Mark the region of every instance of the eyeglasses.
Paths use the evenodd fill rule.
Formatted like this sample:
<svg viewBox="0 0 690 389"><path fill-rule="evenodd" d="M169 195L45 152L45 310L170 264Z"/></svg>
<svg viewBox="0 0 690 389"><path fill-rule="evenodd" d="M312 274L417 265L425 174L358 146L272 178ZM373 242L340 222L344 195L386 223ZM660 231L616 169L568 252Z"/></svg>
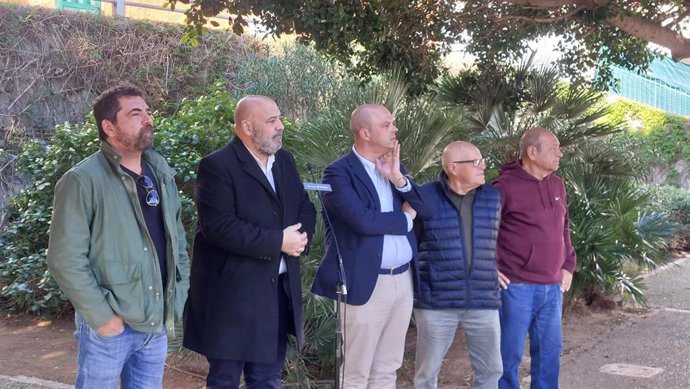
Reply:
<svg viewBox="0 0 690 389"><path fill-rule="evenodd" d="M146 201L147 205L154 207L158 205L160 201L159 195L155 188L151 179L147 175L142 175L137 179L137 183L147 190Z"/></svg>
<svg viewBox="0 0 690 389"><path fill-rule="evenodd" d="M486 157L483 158L470 160L454 161L451 162L453 163L471 163L473 167L478 167L483 164L484 166L488 162L488 158Z"/></svg>

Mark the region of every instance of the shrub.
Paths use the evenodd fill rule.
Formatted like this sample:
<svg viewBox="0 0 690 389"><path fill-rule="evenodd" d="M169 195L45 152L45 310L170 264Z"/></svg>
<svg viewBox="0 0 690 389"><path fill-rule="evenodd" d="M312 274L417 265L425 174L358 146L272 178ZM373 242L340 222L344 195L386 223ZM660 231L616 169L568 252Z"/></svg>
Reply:
<svg viewBox="0 0 690 389"><path fill-rule="evenodd" d="M233 78L233 86L238 94L260 94L270 96L275 100L282 111L283 115L294 120L301 119L306 119L310 116L330 107L332 100L343 96L343 91L351 89L356 82L346 74L343 67L329 61L312 47L293 42L277 45L276 55L267 56L257 52L253 55L238 63L238 69Z"/></svg>
<svg viewBox="0 0 690 389"><path fill-rule="evenodd" d="M683 184L679 173L673 166L679 161L690 161L690 119L666 113L660 110L643 105L624 100L619 100L611 106L611 113L606 117L606 121L622 120L622 122L627 124L627 132L619 135L617 141L621 147L618 149L629 154L634 165L641 173L646 182L664 183L679 186ZM664 178L660 177L659 173L663 173Z"/></svg>
<svg viewBox="0 0 690 389"><path fill-rule="evenodd" d="M45 315L65 311L69 306L64 296L48 273L45 264L45 257L48 240L49 221L51 217L54 186L63 173L98 148L97 131L94 123L90 122L83 125L66 124L58 126L50 145L38 140L26 144L17 162L18 171L31 183L12 200L8 214L8 227L0 235L0 258L5 258L0 263L0 295L12 310L26 311Z"/></svg>
<svg viewBox="0 0 690 389"><path fill-rule="evenodd" d="M100 144L95 123L88 121L82 125L66 124L57 126L49 144L42 141L28 142L18 159L17 168L30 184L11 201L8 213L8 226L0 235L0 258L5 258L0 263L0 296L11 310L37 313L46 315L63 312L69 309L69 303L46 270L45 259L55 184L66 171L83 159L98 150ZM224 90L221 82L206 96L192 100L185 100L182 107L176 116L159 118L155 126L157 132L155 149L163 155L177 172L176 180L181 191L183 221L190 243L196 222L196 211L191 199L198 161L202 156L228 142L232 132L233 113L236 102Z"/></svg>
<svg viewBox="0 0 690 389"><path fill-rule="evenodd" d="M31 183L12 200L8 226L0 235L0 279L0 296L4 306L11 310L48 315L64 313L70 310L70 304L47 271L45 260L55 183L67 170L99 148L96 125L91 121L80 125L66 124L57 126L49 144L41 141L27 143L18 161L18 168ZM205 155L227 143L233 134L233 113L237 100L224 91L224 83L220 82L206 96L184 101L178 113L171 117L158 117L155 125L156 135L154 148L163 155L177 172L176 181L181 191L182 220L187 232L187 241L191 243L196 227L196 210L192 199L198 162ZM329 344L333 318L327 314L331 301L312 297L308 289L320 259L322 237L315 240L309 257L304 260L304 264L305 332L310 353L306 356L295 352L293 347L289 352L287 381L304 383L321 374L312 370L321 363L315 350L325 350L324 345ZM180 349L180 337L171 343L171 349ZM289 133L297 132L287 120L284 125Z"/></svg>
<svg viewBox="0 0 690 389"><path fill-rule="evenodd" d="M620 123L616 118L605 120L609 108L601 103L602 97L598 92L576 85L559 84L559 74L549 67L534 69L522 69L525 91L518 105L514 108L514 94L504 92L511 87L503 85L506 81L500 78L488 88L477 85L469 93L456 87L442 88L440 96L451 105L471 95L475 100L468 108L471 118L468 124L470 136L485 156L489 156L497 166L518 157L518 142L524 131L532 127L550 128L558 136L564 154L558 173L566 181L572 242L578 257L571 296L588 298L598 292L617 293L627 298L643 300L640 280L626 273L626 265L653 267L664 259L664 247L672 229L662 212L645 212L650 196L638 190L632 174L630 160L616 146L625 142L610 142L611 138L621 132ZM488 168L487 177L493 172Z"/></svg>
<svg viewBox="0 0 690 389"><path fill-rule="evenodd" d="M184 99L180 110L173 116L164 116L158 119L155 126L157 135L155 149L165 157L172 168L176 170L179 188L188 196L192 197L198 161L204 156L228 142L234 131L234 110L237 100L233 98L226 92L224 83L220 81L215 83L207 95L194 99Z"/></svg>
<svg viewBox="0 0 690 389"><path fill-rule="evenodd" d="M136 83L147 92L150 106L159 111L171 113L179 109L182 98L203 95L215 81L233 72L244 57L257 51L262 45L252 38L238 36L229 32L209 31L195 48L180 41L183 26L173 24L145 22L128 19L105 17L84 12L74 12L36 7L28 7L0 2L0 49L4 70L0 82L2 93L0 100L0 128L16 123L35 135L50 134L55 125L65 121L78 122L90 111L92 102L97 95L117 82L126 81Z"/></svg>
<svg viewBox="0 0 690 389"><path fill-rule="evenodd" d="M645 187L651 194L651 201L649 206L651 210L662 210L668 214L671 221L675 223L677 228L671 241L671 249L686 251L690 250L690 191L669 185L662 185L660 186L650 185Z"/></svg>
<svg viewBox="0 0 690 389"><path fill-rule="evenodd" d="M650 192L637 185L628 177L605 175L597 167L597 163L588 157L588 163L571 166L562 173L568 187L571 234L578 258L576 276L573 281L573 294L584 298L589 303L598 293L615 294L640 302L644 302L643 284L637 269L652 269L665 262L667 242L673 232L673 225L669 221L666 214L650 207Z"/></svg>
<svg viewBox="0 0 690 389"><path fill-rule="evenodd" d="M636 133L643 135L647 135L661 127L666 123L667 114L660 110L646 105L622 99L611 104L609 113L606 119L616 123L625 123L629 132Z"/></svg>
<svg viewBox="0 0 690 389"><path fill-rule="evenodd" d="M651 209L659 209L666 210L669 214L672 220L680 226L684 228L690 228L690 191L672 186L667 185L661 186L646 186L651 192L652 196L650 205Z"/></svg>
<svg viewBox="0 0 690 389"><path fill-rule="evenodd" d="M399 130L397 136L403 147L401 154L411 176L419 182L425 179L438 177L441 150L449 141L462 137L462 112L441 107L434 99L426 96L408 97L405 93L408 87L399 73L379 78L364 87L351 86L338 91L337 103L311 117L297 129L286 134L286 147L294 153L299 167L310 162L318 172L332 161L351 150L353 140L349 128L349 118L353 108L362 103L377 103L386 105L396 117L396 125ZM323 251L324 239L323 225L319 217L315 235L312 240L309 257L303 259L303 313L306 341L304 352L298 355L292 350L288 362L289 382L300 382L304 388L317 383L318 379L331 378L333 373L334 347L334 330L335 324L332 301L309 292L315 271L320 262ZM321 177L309 177L310 182ZM317 198L311 200L319 207Z"/></svg>

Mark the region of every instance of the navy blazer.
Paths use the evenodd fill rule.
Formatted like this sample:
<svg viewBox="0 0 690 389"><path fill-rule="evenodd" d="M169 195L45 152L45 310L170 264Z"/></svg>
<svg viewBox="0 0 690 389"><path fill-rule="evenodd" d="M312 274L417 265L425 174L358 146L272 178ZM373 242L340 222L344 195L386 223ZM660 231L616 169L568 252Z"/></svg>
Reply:
<svg viewBox="0 0 690 389"><path fill-rule="evenodd" d="M328 165L324 171L323 182L331 185L332 190L323 196L324 205L333 226L327 226L325 254L318 269L311 289L313 293L335 299L336 295L337 269L337 253L333 238L337 237L344 265L348 293L346 303L354 305L364 305L369 299L375 286L381 264L384 235L407 235L414 257L418 248L414 230L408 231L407 219L402 209L402 202L407 201L417 212L419 217L433 217L433 207L421 197L417 187L410 178L411 191L401 192L393 187L394 212L381 212L378 195L371 179L355 153L351 152Z"/></svg>
<svg viewBox="0 0 690 389"><path fill-rule="evenodd" d="M278 295L277 282L281 254L285 259L294 322L289 327L290 332L295 334L299 348L305 343L301 315L301 280L299 259L281 253L283 229L296 223L302 223L302 231L306 231L311 241L315 226L315 210L304 189L292 155L283 149L277 151L272 169L276 188L275 192L252 155L236 136L228 145L203 158L199 164L196 197L199 227L194 241L191 271L189 297L186 304L183 343L185 347L211 358L271 363L275 360L278 341Z"/></svg>

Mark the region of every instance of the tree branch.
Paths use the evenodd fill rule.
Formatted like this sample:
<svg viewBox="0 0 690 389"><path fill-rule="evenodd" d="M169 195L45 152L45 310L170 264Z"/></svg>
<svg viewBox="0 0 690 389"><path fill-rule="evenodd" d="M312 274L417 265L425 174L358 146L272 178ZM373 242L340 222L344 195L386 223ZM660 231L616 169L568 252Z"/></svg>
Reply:
<svg viewBox="0 0 690 389"><path fill-rule="evenodd" d="M608 0L505 0L501 3L506 3L526 7L542 9L550 9L573 5L584 8L595 8L608 5L610 1Z"/></svg>
<svg viewBox="0 0 690 389"><path fill-rule="evenodd" d="M690 58L690 41L672 28L690 14L690 10L680 13L676 20L665 26L656 21L633 15L620 15L606 19L607 24L614 26L628 34L670 49L674 60ZM502 0L501 3L537 9L552 10L567 6L576 6L574 11L552 18L537 18L515 15L504 16L504 18L527 20L540 23L549 23L565 19L584 9L592 9L611 5L609 0ZM687 6L690 2L686 0L683 4Z"/></svg>
<svg viewBox="0 0 690 389"><path fill-rule="evenodd" d="M577 1L569 0L507 0L501 2L525 7L542 8L556 8L569 5L574 5Z"/></svg>
<svg viewBox="0 0 690 389"><path fill-rule="evenodd" d="M671 28L673 27L682 21L689 15L690 15L690 7L677 15L674 20L667 24L662 26L667 28Z"/></svg>
<svg viewBox="0 0 690 389"><path fill-rule="evenodd" d="M607 23L618 28L622 31L626 33L644 40L658 44L671 50L671 55L674 60L690 58L690 39L685 38L671 29L663 27L660 25L638 16L618 16L607 19Z"/></svg>
<svg viewBox="0 0 690 389"><path fill-rule="evenodd" d="M586 8L586 6L577 6L573 11L553 17L547 18L543 18L533 17L518 15L510 15L499 18L498 20L510 19L525 20L533 22L542 23L551 23L556 22L570 18L576 14L581 10Z"/></svg>

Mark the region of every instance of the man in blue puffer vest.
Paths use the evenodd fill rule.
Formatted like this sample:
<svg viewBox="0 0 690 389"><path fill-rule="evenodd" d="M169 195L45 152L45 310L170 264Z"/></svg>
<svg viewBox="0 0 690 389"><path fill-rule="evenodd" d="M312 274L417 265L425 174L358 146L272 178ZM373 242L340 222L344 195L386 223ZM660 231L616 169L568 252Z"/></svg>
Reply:
<svg viewBox="0 0 690 389"><path fill-rule="evenodd" d="M450 144L443 150L442 163L443 169L438 180L422 186L420 190L437 208L436 216L429 219L418 218L415 222L418 238L418 267L414 306L414 313L418 332L414 383L416 388L435 388L443 359L453 341L458 324L463 327L475 378L475 387L481 389L497 388L502 372L500 349L500 329L498 309L501 301L499 287L506 288L508 280L496 271L496 242L500 218L500 194L489 184L485 184L484 172L486 163L478 148L470 143L457 141Z"/></svg>

